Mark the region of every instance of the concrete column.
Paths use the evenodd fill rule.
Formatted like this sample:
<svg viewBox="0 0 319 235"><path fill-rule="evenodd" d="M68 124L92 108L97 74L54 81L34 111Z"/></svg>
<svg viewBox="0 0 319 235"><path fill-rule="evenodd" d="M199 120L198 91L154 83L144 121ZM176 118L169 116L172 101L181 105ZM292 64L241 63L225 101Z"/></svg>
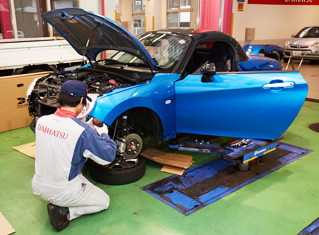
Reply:
<svg viewBox="0 0 319 235"><path fill-rule="evenodd" d="M158 26L158 29L166 29L167 27L167 0L163 1L159 1L160 3L160 9L159 13L161 16L159 18L159 22L160 22Z"/></svg>
<svg viewBox="0 0 319 235"><path fill-rule="evenodd" d="M116 8L116 2L113 0L100 0L101 2L101 7L104 6L104 15L110 19L114 21L116 21L115 17L116 13L115 14ZM103 9L102 12L103 14ZM103 3L105 4L102 4Z"/></svg>
<svg viewBox="0 0 319 235"><path fill-rule="evenodd" d="M155 21L154 12L155 12L154 5L155 5L154 3L155 1L146 0L145 3L145 31L149 31L153 30L153 17Z"/></svg>
<svg viewBox="0 0 319 235"><path fill-rule="evenodd" d="M128 30L129 32L133 33L133 29L132 12L132 0L119 0L119 8L118 19L118 23Z"/></svg>
<svg viewBox="0 0 319 235"><path fill-rule="evenodd" d="M145 26L146 31L156 30L166 28L167 23L166 22L166 11L167 1L146 0L145 5Z"/></svg>
<svg viewBox="0 0 319 235"><path fill-rule="evenodd" d="M195 29L199 28L199 18L198 20L199 14L198 16L199 10L199 1L201 0L192 0L191 3L191 9L192 9L190 21L190 27L191 29Z"/></svg>

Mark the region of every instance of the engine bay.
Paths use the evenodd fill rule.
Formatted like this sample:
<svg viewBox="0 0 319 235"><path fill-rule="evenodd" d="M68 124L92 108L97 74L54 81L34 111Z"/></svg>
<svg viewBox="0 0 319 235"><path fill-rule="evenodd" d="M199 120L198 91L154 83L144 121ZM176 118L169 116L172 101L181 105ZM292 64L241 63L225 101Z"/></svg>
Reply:
<svg viewBox="0 0 319 235"><path fill-rule="evenodd" d="M136 82L126 78L122 75L115 75L99 71L94 70L89 68L85 69L82 68L71 71L53 73L39 79L36 82L30 96L28 97L29 107L29 111L30 115L35 116L41 116L50 114L54 112L59 106L58 101L58 97L60 90L61 85L68 80L79 80L87 84L88 88L88 94L93 93L101 95L110 92L115 89L119 88L126 87L136 84Z"/></svg>

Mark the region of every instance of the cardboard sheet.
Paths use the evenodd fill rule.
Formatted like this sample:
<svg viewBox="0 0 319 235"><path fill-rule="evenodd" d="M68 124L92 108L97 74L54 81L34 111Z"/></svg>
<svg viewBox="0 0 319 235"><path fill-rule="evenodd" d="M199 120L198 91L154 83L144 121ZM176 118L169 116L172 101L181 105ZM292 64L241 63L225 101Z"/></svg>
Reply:
<svg viewBox="0 0 319 235"><path fill-rule="evenodd" d="M161 169L161 171L175 174L182 175L185 169L187 169L191 166L193 162L192 160L192 156L180 154L169 153L163 152L159 150L150 148L149 148L140 154L144 157L161 164L165 166Z"/></svg>
<svg viewBox="0 0 319 235"><path fill-rule="evenodd" d="M34 117L29 116L28 106L27 102L25 98L28 87L35 78L42 77L48 74L48 72L44 72L40 73L36 73L24 74L8 76L0 77L0 102L2 109L3 114L7 115L2 115L0 125L0 132L6 131L29 126L33 118Z"/></svg>
<svg viewBox="0 0 319 235"><path fill-rule="evenodd" d="M176 167L172 167L170 166L164 165L161 170L163 172L165 172L179 175L183 175L183 174L185 170L186 169Z"/></svg>
<svg viewBox="0 0 319 235"><path fill-rule="evenodd" d="M35 142L32 142L30 143L18 146L13 147L13 149L22 153L32 158L35 158Z"/></svg>
<svg viewBox="0 0 319 235"><path fill-rule="evenodd" d="M6 235L11 234L15 232L15 229L14 229L3 215L0 211L0 235Z"/></svg>

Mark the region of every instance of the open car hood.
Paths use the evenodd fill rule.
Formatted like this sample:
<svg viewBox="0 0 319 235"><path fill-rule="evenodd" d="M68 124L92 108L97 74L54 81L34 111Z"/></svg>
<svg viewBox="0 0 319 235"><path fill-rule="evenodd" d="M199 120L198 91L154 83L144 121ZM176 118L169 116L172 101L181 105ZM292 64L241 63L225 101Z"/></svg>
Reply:
<svg viewBox="0 0 319 235"><path fill-rule="evenodd" d="M67 8L46 12L41 16L56 29L80 55L84 55L91 60L96 60L96 56L101 52L105 50L113 50L124 51L136 56L146 62L152 70L156 70L156 65L147 51L139 41L124 28L108 18L96 14L92 12L88 12L78 8Z"/></svg>

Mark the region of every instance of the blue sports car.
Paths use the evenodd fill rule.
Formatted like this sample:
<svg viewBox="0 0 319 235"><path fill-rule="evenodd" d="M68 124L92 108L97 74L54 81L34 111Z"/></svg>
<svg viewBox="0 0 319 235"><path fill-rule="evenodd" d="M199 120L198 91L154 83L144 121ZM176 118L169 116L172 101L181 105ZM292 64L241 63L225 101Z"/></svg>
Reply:
<svg viewBox="0 0 319 235"><path fill-rule="evenodd" d="M160 142L174 139L178 133L264 139L274 139L281 136L293 122L304 102L308 89L307 84L299 72L279 72L278 61L263 57L249 58L235 39L221 32L207 32L191 34L185 34L172 31L152 31L135 38L124 28L105 17L76 8L57 10L45 13L42 17L53 26L72 46L80 54L85 56L89 60L88 64L75 70L55 73L35 80L28 90L29 113L36 118L54 112L57 107L57 95L63 82L70 79L77 79L88 83L89 92L96 101L94 106L87 107L89 115L102 121L109 127L110 136L120 143L121 153L114 164L110 167L112 171L120 169L132 169L131 162L136 168L142 160L138 160L144 138L150 137Z"/></svg>
<svg viewBox="0 0 319 235"><path fill-rule="evenodd" d="M271 44L245 44L243 48L247 55L258 56L261 54L262 54L267 57L275 59L279 61L283 60L284 54L283 48L277 45Z"/></svg>

